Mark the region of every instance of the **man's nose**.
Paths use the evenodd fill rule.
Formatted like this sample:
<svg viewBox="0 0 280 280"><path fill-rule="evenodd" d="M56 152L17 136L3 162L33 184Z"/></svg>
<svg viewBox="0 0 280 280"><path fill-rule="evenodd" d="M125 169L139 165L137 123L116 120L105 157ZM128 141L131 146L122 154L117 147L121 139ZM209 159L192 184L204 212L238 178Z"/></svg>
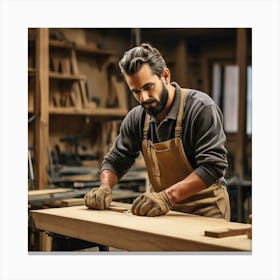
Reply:
<svg viewBox="0 0 280 280"><path fill-rule="evenodd" d="M149 94L146 90L142 90L140 94L140 101L143 102L144 102L150 98Z"/></svg>

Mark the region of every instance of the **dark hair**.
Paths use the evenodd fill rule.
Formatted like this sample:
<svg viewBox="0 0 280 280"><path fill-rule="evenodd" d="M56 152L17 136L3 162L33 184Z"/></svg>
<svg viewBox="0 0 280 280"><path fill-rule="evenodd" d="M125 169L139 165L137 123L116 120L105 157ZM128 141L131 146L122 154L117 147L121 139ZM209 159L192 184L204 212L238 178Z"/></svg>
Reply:
<svg viewBox="0 0 280 280"><path fill-rule="evenodd" d="M163 71L163 69L167 67L165 62L162 56L159 51L148 43L144 43L139 46L133 48L125 52L122 58L119 63L120 68L122 73L130 76L136 73L140 69L143 64L148 64L151 68L152 72L160 78Z"/></svg>

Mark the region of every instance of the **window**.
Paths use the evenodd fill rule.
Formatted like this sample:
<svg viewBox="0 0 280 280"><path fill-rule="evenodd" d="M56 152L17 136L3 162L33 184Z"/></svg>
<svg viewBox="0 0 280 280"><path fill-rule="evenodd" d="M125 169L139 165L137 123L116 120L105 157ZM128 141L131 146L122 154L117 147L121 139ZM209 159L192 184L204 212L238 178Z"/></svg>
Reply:
<svg viewBox="0 0 280 280"><path fill-rule="evenodd" d="M226 132L232 133L236 133L238 130L238 121L239 89L239 70L237 65L229 64L223 65L219 63L213 63L212 90L212 96L214 100L222 110L224 117L224 128ZM252 132L252 119L251 115L252 109L251 110L252 104L252 67L248 65L247 72L247 116L246 131L249 136Z"/></svg>

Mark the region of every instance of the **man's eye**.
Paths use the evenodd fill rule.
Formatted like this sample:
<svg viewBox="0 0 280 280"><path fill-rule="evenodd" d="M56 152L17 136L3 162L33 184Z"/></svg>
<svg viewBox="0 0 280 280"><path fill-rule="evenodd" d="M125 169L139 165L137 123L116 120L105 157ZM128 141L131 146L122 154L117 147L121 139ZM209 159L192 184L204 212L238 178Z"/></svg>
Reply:
<svg viewBox="0 0 280 280"><path fill-rule="evenodd" d="M153 84L150 84L146 85L144 89L148 91L151 90L152 90L153 86Z"/></svg>

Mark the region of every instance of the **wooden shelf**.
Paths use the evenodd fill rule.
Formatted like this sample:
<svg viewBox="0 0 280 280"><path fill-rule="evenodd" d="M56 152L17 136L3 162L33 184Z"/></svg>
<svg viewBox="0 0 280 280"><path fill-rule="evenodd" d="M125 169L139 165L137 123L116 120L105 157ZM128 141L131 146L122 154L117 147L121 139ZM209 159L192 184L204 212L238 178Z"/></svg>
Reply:
<svg viewBox="0 0 280 280"><path fill-rule="evenodd" d="M122 118L127 115L127 111L126 109L112 108L88 108L78 109L73 107L71 108L53 107L49 107L49 113L55 115L82 115L99 117L110 118Z"/></svg>
<svg viewBox="0 0 280 280"><path fill-rule="evenodd" d="M114 55L114 52L107 50L103 50L96 47L95 45L91 44L84 45L67 43L67 42L56 40L50 40L49 42L49 46L52 47L67 49L71 49L74 48L77 52L82 53L86 53L96 55L102 55L107 56Z"/></svg>
<svg viewBox="0 0 280 280"><path fill-rule="evenodd" d="M75 48L78 53L85 53L94 55L109 56L113 55L115 54L111 51L99 49L95 46L87 45L77 45Z"/></svg>
<svg viewBox="0 0 280 280"><path fill-rule="evenodd" d="M80 75L74 74L76 75L71 74L59 73L54 72L50 72L49 74L49 78L54 79L71 80L86 80L86 76L84 75Z"/></svg>

